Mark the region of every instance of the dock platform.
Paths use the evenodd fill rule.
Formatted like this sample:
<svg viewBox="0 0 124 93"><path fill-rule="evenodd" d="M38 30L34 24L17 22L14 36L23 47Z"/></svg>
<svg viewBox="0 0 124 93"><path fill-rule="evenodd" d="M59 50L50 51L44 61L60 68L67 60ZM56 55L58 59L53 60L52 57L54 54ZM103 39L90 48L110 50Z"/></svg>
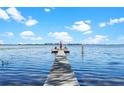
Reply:
<svg viewBox="0 0 124 93"><path fill-rule="evenodd" d="M44 86L79 86L79 84L77 78L76 78L74 73L73 70L72 70L70 65L67 59L65 52L63 50L59 50L55 57L55 61L52 68L50 73L47 79L44 84Z"/></svg>
<svg viewBox="0 0 124 93"><path fill-rule="evenodd" d="M61 49L52 49L51 53L59 53L57 52ZM61 50L65 52L63 53L69 53L71 52L67 49L63 49Z"/></svg>

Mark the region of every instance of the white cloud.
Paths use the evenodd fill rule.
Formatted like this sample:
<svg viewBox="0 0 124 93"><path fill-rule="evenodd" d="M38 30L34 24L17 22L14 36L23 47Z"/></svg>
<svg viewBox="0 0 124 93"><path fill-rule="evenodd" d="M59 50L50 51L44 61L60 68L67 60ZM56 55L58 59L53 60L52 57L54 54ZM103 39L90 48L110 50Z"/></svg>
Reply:
<svg viewBox="0 0 124 93"><path fill-rule="evenodd" d="M87 31L82 34L89 34L93 32L91 31Z"/></svg>
<svg viewBox="0 0 124 93"><path fill-rule="evenodd" d="M91 29L89 25L83 21L78 21L77 23L76 21L72 27L73 30L82 31L83 32L87 31Z"/></svg>
<svg viewBox="0 0 124 93"><path fill-rule="evenodd" d="M18 43L21 44L25 44L22 42Z"/></svg>
<svg viewBox="0 0 124 93"><path fill-rule="evenodd" d="M101 28L106 26L106 23L102 22L104 23L100 23L99 26L100 28L101 26Z"/></svg>
<svg viewBox="0 0 124 93"><path fill-rule="evenodd" d="M6 32L6 35L9 36L14 36L14 33L12 32Z"/></svg>
<svg viewBox="0 0 124 93"><path fill-rule="evenodd" d="M47 34L55 39L55 40L60 41L67 43L69 43L73 41L73 38L66 32L49 32L49 34Z"/></svg>
<svg viewBox="0 0 124 93"><path fill-rule="evenodd" d="M120 17L120 18L111 19L107 22L103 22L99 24L99 27L105 27L111 25L118 24L119 23L123 23L124 21L124 17Z"/></svg>
<svg viewBox="0 0 124 93"><path fill-rule="evenodd" d="M39 37L33 37L29 39L36 41L41 40L44 38L37 36Z"/></svg>
<svg viewBox="0 0 124 93"><path fill-rule="evenodd" d="M124 22L124 17L121 17L119 20L120 24L122 22Z"/></svg>
<svg viewBox="0 0 124 93"><path fill-rule="evenodd" d="M3 44L3 40L0 39L0 44Z"/></svg>
<svg viewBox="0 0 124 93"><path fill-rule="evenodd" d="M4 20L8 20L10 18L6 12L5 10L4 12L4 10L0 8L0 18Z"/></svg>
<svg viewBox="0 0 124 93"><path fill-rule="evenodd" d="M4 11L4 10L0 8L0 18L5 19L3 20L7 20L11 18L12 19L16 21L16 22L20 22L26 25L27 26L32 26L37 24L39 22L35 19L33 19L30 15L28 19L27 19L23 16L22 16L20 11L19 11L14 7L12 7L5 10L7 11Z"/></svg>
<svg viewBox="0 0 124 93"><path fill-rule="evenodd" d="M16 8L12 7L10 8L9 8L6 10L9 15L16 21L18 22L22 22L26 20L25 19L21 14L21 12L19 12Z"/></svg>
<svg viewBox="0 0 124 93"><path fill-rule="evenodd" d="M26 38L34 36L34 33L31 31L25 31L20 34L22 38Z"/></svg>
<svg viewBox="0 0 124 93"><path fill-rule="evenodd" d="M91 30L91 26L90 25L91 21L89 20L85 20L87 21L78 21L74 23L71 27L66 27L70 29L70 30L74 30L79 31L85 33L89 34L87 33L91 32L89 33L93 32Z"/></svg>
<svg viewBox="0 0 124 93"><path fill-rule="evenodd" d="M46 12L50 12L52 10L49 8L44 8L45 13Z"/></svg>
<svg viewBox="0 0 124 93"><path fill-rule="evenodd" d="M39 22L37 20L33 19L31 18L33 17L29 17L29 18L25 23L26 26L32 26L37 24Z"/></svg>
<svg viewBox="0 0 124 93"><path fill-rule="evenodd" d="M23 39L27 39L37 41L38 40L42 40L42 37L38 36L37 36L31 31L25 31L21 33L20 34L21 38Z"/></svg>
<svg viewBox="0 0 124 93"><path fill-rule="evenodd" d="M104 43L106 43L104 42L108 40L107 36L99 35L94 36L96 37L90 37L84 40L83 41L84 44L99 44Z"/></svg>
<svg viewBox="0 0 124 93"><path fill-rule="evenodd" d="M109 20L108 25L111 25L119 23L119 19L110 19L110 22Z"/></svg>

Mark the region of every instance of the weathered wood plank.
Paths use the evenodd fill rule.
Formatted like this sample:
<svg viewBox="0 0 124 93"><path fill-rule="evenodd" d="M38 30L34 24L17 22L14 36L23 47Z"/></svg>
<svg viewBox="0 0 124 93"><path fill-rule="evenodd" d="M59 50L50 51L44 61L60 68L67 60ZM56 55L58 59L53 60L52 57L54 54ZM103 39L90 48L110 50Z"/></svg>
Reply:
<svg viewBox="0 0 124 93"><path fill-rule="evenodd" d="M79 86L79 84L76 77L75 76L74 72L73 72L69 63L65 54L63 50L59 50L55 58L55 61L52 68L50 73L46 81L45 82L44 86Z"/></svg>

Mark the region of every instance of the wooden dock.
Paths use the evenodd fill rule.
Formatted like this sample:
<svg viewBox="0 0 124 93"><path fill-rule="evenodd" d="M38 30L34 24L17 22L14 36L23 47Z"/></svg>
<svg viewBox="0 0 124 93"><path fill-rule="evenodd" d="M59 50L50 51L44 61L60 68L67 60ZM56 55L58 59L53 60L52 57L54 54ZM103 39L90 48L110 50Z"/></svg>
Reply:
<svg viewBox="0 0 124 93"><path fill-rule="evenodd" d="M55 57L55 61L52 68L50 73L47 79L44 84L44 86L79 86L79 84L76 77L75 76L74 72L73 72L69 63L67 59L66 55L63 50L59 50L56 56Z"/></svg>
<svg viewBox="0 0 124 93"><path fill-rule="evenodd" d="M58 53L59 49L52 49L51 53ZM63 53L69 53L71 52L67 49L63 49L61 50L65 52Z"/></svg>

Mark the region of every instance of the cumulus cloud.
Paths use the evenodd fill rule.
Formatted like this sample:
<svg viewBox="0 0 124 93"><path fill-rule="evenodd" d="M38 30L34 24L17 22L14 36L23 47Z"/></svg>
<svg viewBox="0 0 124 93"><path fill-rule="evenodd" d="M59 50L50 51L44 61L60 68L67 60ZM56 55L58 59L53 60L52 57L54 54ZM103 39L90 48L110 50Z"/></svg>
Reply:
<svg viewBox="0 0 124 93"><path fill-rule="evenodd" d="M4 10L0 8L0 18L4 20L8 20L10 18L6 12L5 10L4 12Z"/></svg>
<svg viewBox="0 0 124 93"><path fill-rule="evenodd" d="M50 12L52 10L49 8L44 8L45 13L46 12Z"/></svg>
<svg viewBox="0 0 124 93"><path fill-rule="evenodd" d="M90 37L84 40L83 41L84 44L99 44L104 43L106 43L104 42L108 40L107 36L99 35L94 36L96 37Z"/></svg>
<svg viewBox="0 0 124 93"><path fill-rule="evenodd" d="M30 16L27 18L26 18L22 15L20 11L18 11L15 7L11 7L7 9L6 10L6 11L0 8L0 18L4 20L7 20L11 18L12 19L16 21L17 22L19 22L26 25L27 26L33 26L37 24L39 22L35 19L34 19Z"/></svg>
<svg viewBox="0 0 124 93"><path fill-rule="evenodd" d="M120 17L120 18L111 19L107 22L101 22L99 25L99 27L106 27L107 26L116 24L124 22L124 17Z"/></svg>
<svg viewBox="0 0 124 93"><path fill-rule="evenodd" d="M3 44L3 40L0 39L0 44Z"/></svg>
<svg viewBox="0 0 124 93"><path fill-rule="evenodd" d="M27 38L35 36L33 35L35 34L31 31L25 31L20 34L22 38L26 39Z"/></svg>
<svg viewBox="0 0 124 93"><path fill-rule="evenodd" d="M49 36L54 38L54 39L58 41L62 41L66 43L69 43L73 41L73 38L66 32L49 32L48 36L49 34Z"/></svg>
<svg viewBox="0 0 124 93"><path fill-rule="evenodd" d="M71 27L65 27L71 30L73 30L82 32L86 34L92 33L90 23L91 25L91 21L89 20L85 20L87 21L78 21L74 23Z"/></svg>
<svg viewBox="0 0 124 93"><path fill-rule="evenodd" d="M29 39L36 41L41 40L44 38L37 36L39 37L33 37Z"/></svg>
<svg viewBox="0 0 124 93"><path fill-rule="evenodd" d="M102 23L101 24L100 22L99 27L105 27L106 25L106 23L104 22Z"/></svg>
<svg viewBox="0 0 124 93"><path fill-rule="evenodd" d="M48 13L55 9L54 7L50 7L48 8L44 8L44 10L47 14Z"/></svg>
<svg viewBox="0 0 124 93"><path fill-rule="evenodd" d="M87 31L82 34L86 35L84 34L89 34L93 32L91 31Z"/></svg>
<svg viewBox="0 0 124 93"><path fill-rule="evenodd" d="M33 17L29 17L29 18L25 23L26 26L32 26L37 24L39 22L37 20L33 19L31 18Z"/></svg>
<svg viewBox="0 0 124 93"><path fill-rule="evenodd" d="M26 19L21 15L21 11L20 13L16 8L12 7L10 8L9 8L6 10L9 15L16 21L21 22L22 22Z"/></svg>
<svg viewBox="0 0 124 93"><path fill-rule="evenodd" d="M6 32L6 35L9 36L14 36L14 33L12 32Z"/></svg>
<svg viewBox="0 0 124 93"><path fill-rule="evenodd" d="M25 44L23 42L19 42L19 44Z"/></svg>
<svg viewBox="0 0 124 93"><path fill-rule="evenodd" d="M42 40L42 37L38 36L37 36L31 31L25 31L21 33L20 34L21 38L23 39L36 40Z"/></svg>

